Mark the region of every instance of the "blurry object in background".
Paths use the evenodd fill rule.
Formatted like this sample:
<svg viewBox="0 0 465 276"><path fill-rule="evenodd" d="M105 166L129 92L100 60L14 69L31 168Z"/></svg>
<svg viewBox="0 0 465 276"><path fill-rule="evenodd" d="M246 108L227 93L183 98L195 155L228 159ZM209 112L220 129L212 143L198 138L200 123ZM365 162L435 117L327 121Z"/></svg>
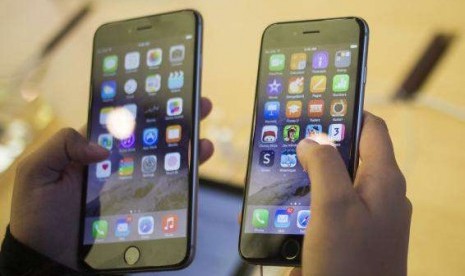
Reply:
<svg viewBox="0 0 465 276"><path fill-rule="evenodd" d="M0 173L6 170L14 161L24 150L26 146L30 141L30 129L29 125L25 122L21 120L17 119L10 123L5 125L0 125Z"/></svg>

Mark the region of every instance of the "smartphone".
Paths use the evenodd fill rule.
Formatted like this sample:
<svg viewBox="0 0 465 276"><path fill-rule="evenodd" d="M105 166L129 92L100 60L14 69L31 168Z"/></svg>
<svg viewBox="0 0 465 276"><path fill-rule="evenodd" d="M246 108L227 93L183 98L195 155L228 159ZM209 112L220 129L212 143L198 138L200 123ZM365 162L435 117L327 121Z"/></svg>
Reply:
<svg viewBox="0 0 465 276"><path fill-rule="evenodd" d="M239 248L240 254L245 260L255 264L270 265L299 266L301 259L301 250L305 229L311 218L311 181L297 160L296 149L298 142L313 133L327 133L336 146L347 166L349 172L353 177L358 163L358 144L362 119L368 40L368 26L363 19L352 17L278 23L268 26L262 37L251 139L246 180Z"/></svg>
<svg viewBox="0 0 465 276"><path fill-rule="evenodd" d="M108 149L110 153L108 159L88 166L84 179L80 227L79 257L84 267L90 270L113 271L119 272L149 270L164 270L181 268L189 264L194 255L195 231L196 196L198 178L198 154L200 83L202 27L201 16L192 9L109 23L97 28L94 39L89 110L87 131L89 141Z"/></svg>

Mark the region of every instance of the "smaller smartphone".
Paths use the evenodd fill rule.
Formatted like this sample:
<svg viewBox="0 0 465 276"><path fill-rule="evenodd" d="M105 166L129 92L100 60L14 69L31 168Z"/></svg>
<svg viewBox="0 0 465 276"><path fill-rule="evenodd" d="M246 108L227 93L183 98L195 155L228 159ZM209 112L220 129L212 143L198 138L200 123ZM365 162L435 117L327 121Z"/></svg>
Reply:
<svg viewBox="0 0 465 276"><path fill-rule="evenodd" d="M79 257L84 268L91 270L118 272L177 269L188 265L194 255L198 153L201 44L202 38L202 25L200 15L192 9L109 23L98 28L94 37L87 135L89 140L107 149L111 153L107 159L87 167L84 179L80 226Z"/></svg>
<svg viewBox="0 0 465 276"><path fill-rule="evenodd" d="M368 41L368 26L364 20L356 17L348 17L272 24L265 31L262 38L251 139L246 180L239 247L240 254L246 261L257 264L269 265L296 266L300 265L303 236L311 217L311 181L297 160L296 149L298 142L314 133L326 133L335 144L345 162L349 172L353 177L358 163L358 145L362 120Z"/></svg>

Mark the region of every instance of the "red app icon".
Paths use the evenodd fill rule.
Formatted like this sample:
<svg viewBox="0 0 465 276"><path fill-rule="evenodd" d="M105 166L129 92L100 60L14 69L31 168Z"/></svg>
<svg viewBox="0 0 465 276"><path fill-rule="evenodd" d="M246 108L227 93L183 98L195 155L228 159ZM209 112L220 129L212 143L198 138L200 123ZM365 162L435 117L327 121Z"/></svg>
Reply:
<svg viewBox="0 0 465 276"><path fill-rule="evenodd" d="M178 223L178 216L173 214L171 214L163 217L162 225L162 229L164 233L173 233L177 231Z"/></svg>
<svg viewBox="0 0 465 276"><path fill-rule="evenodd" d="M308 116L311 117L320 117L323 115L324 111L324 100L318 99L316 100L310 100L308 104Z"/></svg>

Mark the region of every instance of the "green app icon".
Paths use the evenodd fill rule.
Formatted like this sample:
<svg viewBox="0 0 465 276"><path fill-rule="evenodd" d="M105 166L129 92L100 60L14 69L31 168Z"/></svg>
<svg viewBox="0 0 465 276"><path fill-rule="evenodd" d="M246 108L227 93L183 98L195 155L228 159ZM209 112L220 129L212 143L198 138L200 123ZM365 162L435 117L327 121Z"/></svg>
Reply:
<svg viewBox="0 0 465 276"><path fill-rule="evenodd" d="M338 74L340 75L335 75L333 78L333 87L332 87L334 92L345 92L348 90L349 86L349 79L350 81L349 75L345 74Z"/></svg>
<svg viewBox="0 0 465 276"><path fill-rule="evenodd" d="M300 136L300 126L298 125L286 125L284 128L283 133L283 137L284 141L289 142L293 142L291 143L297 142Z"/></svg>
<svg viewBox="0 0 465 276"><path fill-rule="evenodd" d="M103 61L103 72L107 74L115 73L117 69L118 65L118 56L116 55L112 55L110 56L106 56Z"/></svg>
<svg viewBox="0 0 465 276"><path fill-rule="evenodd" d="M283 54L274 54L270 56L269 65L269 70L272 71L280 71L284 70L285 64L285 55Z"/></svg>
<svg viewBox="0 0 465 276"><path fill-rule="evenodd" d="M94 239L103 239L107 237L108 229L108 222L105 220L96 220L98 221L94 221L92 225L92 235Z"/></svg>
<svg viewBox="0 0 465 276"><path fill-rule="evenodd" d="M253 216L252 223L253 227L258 228L265 228L268 226L269 214L268 210L266 209L255 209L253 212Z"/></svg>

